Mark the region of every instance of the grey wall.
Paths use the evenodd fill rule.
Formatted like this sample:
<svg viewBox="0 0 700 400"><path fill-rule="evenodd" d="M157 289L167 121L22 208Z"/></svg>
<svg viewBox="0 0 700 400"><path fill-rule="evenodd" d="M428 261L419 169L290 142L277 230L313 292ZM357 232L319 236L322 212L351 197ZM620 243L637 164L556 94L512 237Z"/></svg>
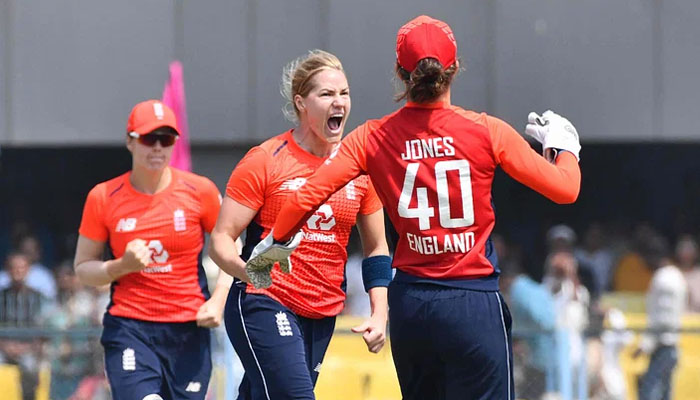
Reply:
<svg viewBox="0 0 700 400"><path fill-rule="evenodd" d="M612 2L604 0L441 0L428 3L423 0L290 0L218 0L179 2L167 0L105 2L86 0L48 1L0 0L0 145L121 144L126 118L132 105L146 98L160 97L170 59L181 59L184 65L191 136L195 145L255 143L289 128L280 111L279 80L283 64L317 46L336 53L344 63L351 83L353 104L350 126L394 110L392 77L395 33L402 23L423 12L447 21L455 32L466 71L453 84L453 103L498 115L521 130L528 111L552 108L571 118L585 142L697 140L700 136L694 117L700 109L700 23L700 1L622 0Z"/></svg>

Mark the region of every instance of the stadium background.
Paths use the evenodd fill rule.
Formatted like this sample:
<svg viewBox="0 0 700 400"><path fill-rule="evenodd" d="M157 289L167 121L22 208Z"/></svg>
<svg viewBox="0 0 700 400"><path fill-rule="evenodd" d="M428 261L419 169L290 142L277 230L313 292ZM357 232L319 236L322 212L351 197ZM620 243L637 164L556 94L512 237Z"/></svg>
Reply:
<svg viewBox="0 0 700 400"><path fill-rule="evenodd" d="M669 2L658 0L589 1L557 0L437 1L429 3L415 0L368 1L296 0L100 2L71 0L65 2L0 0L0 244L0 256L8 251L8 235L16 220L27 220L41 238L45 264L52 265L70 257L85 195L94 184L125 171L131 163L124 145L124 125L131 106L142 99L160 97L172 59L183 61L194 171L212 178L222 190L232 168L251 146L290 127L283 118L279 82L283 64L312 48L322 48L337 54L347 70L354 102L348 127L394 110L392 74L395 33L400 24L423 12L444 20L454 29L465 71L454 81L453 103L496 115L522 130L528 111L558 110L573 122L581 134L583 182L580 200L573 206L555 206L503 175L497 176L493 189L498 219L497 231L524 250L524 268L537 279L543 274L546 229L563 221L581 233L593 220L627 233L639 222L648 222L672 241L685 232L697 235L700 224L700 143L696 117L700 106L700 79L696 78L700 57L700 3L688 0ZM695 375L699 369L700 347L689 316L686 357L693 357ZM643 328L643 308L631 306L629 320ZM324 379L348 380L348 368L325 372ZM394 398L395 392L384 397L369 393L324 398ZM629 378L644 371L643 360L629 363ZM382 375L391 364L385 351L384 363L368 369ZM359 352L340 349L339 361ZM687 394L700 389L696 381L689 381ZM340 335L343 341L360 342L359 338ZM368 355L360 363L379 363Z"/></svg>

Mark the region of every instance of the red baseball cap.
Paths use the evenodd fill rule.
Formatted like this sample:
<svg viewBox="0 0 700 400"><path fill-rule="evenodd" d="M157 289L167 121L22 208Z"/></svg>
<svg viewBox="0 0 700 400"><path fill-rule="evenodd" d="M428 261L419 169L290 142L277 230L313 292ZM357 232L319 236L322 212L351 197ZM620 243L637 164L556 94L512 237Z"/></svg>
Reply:
<svg viewBox="0 0 700 400"><path fill-rule="evenodd" d="M444 69L448 68L456 62L457 44L453 33L449 25L444 22L425 15L421 15L408 22L400 28L397 34L397 42L396 46L397 60L400 66L411 73L416 67L419 61L425 58L435 58L441 63Z"/></svg>
<svg viewBox="0 0 700 400"><path fill-rule="evenodd" d="M139 103L133 107L128 119L127 126L127 133L134 132L140 135L144 135L149 133L160 127L170 127L179 135L175 114L170 108L158 100L148 100Z"/></svg>

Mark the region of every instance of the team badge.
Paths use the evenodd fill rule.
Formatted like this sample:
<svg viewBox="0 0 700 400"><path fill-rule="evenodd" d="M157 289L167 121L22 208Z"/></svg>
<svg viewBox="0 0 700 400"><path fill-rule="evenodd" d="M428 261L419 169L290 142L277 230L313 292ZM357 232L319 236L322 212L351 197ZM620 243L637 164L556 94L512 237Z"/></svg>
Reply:
<svg viewBox="0 0 700 400"><path fill-rule="evenodd" d="M186 221L184 211L181 209L176 209L173 214L174 230L179 232L180 231L185 231L186 229Z"/></svg>

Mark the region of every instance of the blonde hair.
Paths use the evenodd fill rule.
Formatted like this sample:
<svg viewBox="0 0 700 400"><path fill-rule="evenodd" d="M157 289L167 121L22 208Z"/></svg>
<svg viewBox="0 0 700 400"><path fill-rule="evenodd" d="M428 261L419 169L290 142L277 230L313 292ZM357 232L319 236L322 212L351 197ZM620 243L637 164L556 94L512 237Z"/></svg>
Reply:
<svg viewBox="0 0 700 400"><path fill-rule="evenodd" d="M307 96L313 88L311 81L316 74L324 70L335 69L344 73L343 67L339 59L333 54L318 49L314 49L290 62L283 69L282 80L280 88L280 92L287 102L282 109L286 119L293 123L297 123L299 119L299 112L294 101L295 96L299 95L303 97Z"/></svg>

